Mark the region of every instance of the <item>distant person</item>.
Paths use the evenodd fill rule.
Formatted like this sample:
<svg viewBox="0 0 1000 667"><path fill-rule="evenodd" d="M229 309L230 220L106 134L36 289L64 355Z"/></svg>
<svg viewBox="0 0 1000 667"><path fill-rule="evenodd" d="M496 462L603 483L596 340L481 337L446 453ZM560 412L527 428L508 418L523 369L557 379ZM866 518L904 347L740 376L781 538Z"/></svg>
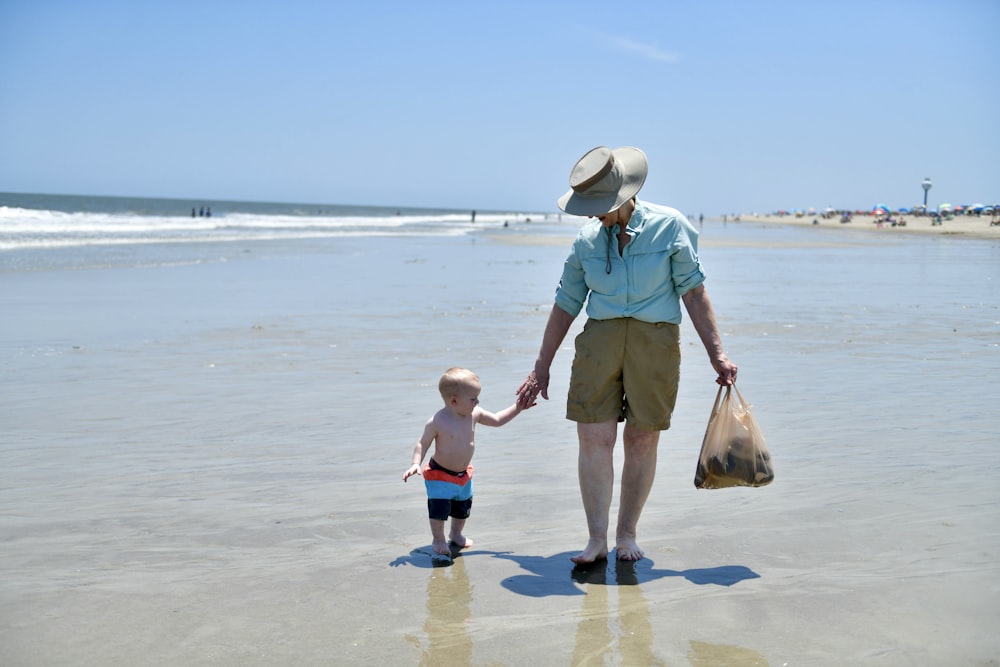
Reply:
<svg viewBox="0 0 1000 667"><path fill-rule="evenodd" d="M475 446L474 438L476 423L497 428L507 423L530 405L514 404L495 414L479 408L480 380L472 371L462 368L451 368L443 374L439 381L439 392L446 405L429 419L420 438L413 449L411 466L402 473L404 482L411 476L421 474L421 464L433 444L434 453L422 470L428 498L427 504L434 552L439 555L451 556L450 543L461 549L472 545L473 541L462 533L471 509L473 493L471 461ZM445 521L451 516L449 540L445 539Z"/></svg>
<svg viewBox="0 0 1000 667"><path fill-rule="evenodd" d="M720 385L731 385L736 379L737 367L726 355L705 284L705 277L697 250L698 231L678 210L636 199L647 175L647 157L640 149L598 147L583 155L571 170L569 190L557 202L562 211L587 218L565 262L534 367L517 391L520 407L533 406L538 395L548 400L551 364L574 320L585 306L588 320L576 340L565 417L577 423L579 483L590 541L572 561L580 565L608 558L609 516L614 484L613 452L622 420L624 456L616 537L616 558L634 562L645 555L636 540L637 524L654 480L660 432L669 428L679 385L681 300L707 353Z"/></svg>
<svg viewBox="0 0 1000 667"><path fill-rule="evenodd" d="M207 217L211 217L212 214L211 211L210 207L206 207L205 216Z"/></svg>
<svg viewBox="0 0 1000 667"><path fill-rule="evenodd" d="M199 217L204 217L205 213L204 206L203 206L199 208Z"/></svg>
<svg viewBox="0 0 1000 667"><path fill-rule="evenodd" d="M477 211L473 210L471 212L471 222L473 222L474 223L476 219L476 212Z"/></svg>

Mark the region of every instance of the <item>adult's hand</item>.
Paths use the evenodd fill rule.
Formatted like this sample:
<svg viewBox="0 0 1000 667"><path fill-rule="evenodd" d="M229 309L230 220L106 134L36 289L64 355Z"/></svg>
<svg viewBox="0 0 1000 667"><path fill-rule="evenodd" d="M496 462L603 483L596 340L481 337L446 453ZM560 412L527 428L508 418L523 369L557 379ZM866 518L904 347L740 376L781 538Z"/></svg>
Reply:
<svg viewBox="0 0 1000 667"><path fill-rule="evenodd" d="M716 382L723 386L728 386L735 383L738 369L736 365L724 354L718 358L712 359L712 364L718 375Z"/></svg>
<svg viewBox="0 0 1000 667"><path fill-rule="evenodd" d="M547 401L549 397L547 391L549 383L549 373L547 368L540 368L537 364L535 370L529 373L525 380L516 392L518 405L525 409L536 404L536 399L539 394Z"/></svg>

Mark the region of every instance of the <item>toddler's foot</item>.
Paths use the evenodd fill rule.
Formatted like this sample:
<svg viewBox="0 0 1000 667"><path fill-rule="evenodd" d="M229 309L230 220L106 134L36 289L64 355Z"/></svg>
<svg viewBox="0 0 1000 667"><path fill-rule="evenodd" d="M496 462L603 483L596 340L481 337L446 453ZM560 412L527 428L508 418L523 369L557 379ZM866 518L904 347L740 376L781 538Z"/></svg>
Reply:
<svg viewBox="0 0 1000 667"><path fill-rule="evenodd" d="M441 540L432 542L432 548L436 554L450 556L451 552L447 542Z"/></svg>
<svg viewBox="0 0 1000 667"><path fill-rule="evenodd" d="M607 558L608 552L606 540L602 540L597 538L592 538L583 552L577 556L571 557L571 561L577 564L585 564L590 563Z"/></svg>

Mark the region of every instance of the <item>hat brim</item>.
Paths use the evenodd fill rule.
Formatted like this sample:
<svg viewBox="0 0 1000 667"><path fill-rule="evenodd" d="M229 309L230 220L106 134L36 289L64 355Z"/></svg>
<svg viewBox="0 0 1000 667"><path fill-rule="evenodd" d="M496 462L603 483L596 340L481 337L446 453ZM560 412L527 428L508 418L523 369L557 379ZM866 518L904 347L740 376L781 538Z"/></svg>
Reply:
<svg viewBox="0 0 1000 667"><path fill-rule="evenodd" d="M645 181L648 171L648 161L643 151L632 147L622 147L611 150L615 160L620 163L624 174L622 184L618 191L601 198L583 197L571 189L559 198L557 202L560 209L569 214L581 216L600 216L618 209L640 191Z"/></svg>

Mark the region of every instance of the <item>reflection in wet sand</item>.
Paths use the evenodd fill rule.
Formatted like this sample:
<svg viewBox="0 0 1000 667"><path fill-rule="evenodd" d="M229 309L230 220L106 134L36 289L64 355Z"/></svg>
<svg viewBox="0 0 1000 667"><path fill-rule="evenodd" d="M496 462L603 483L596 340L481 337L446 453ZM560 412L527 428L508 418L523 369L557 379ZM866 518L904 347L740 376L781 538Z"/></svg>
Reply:
<svg viewBox="0 0 1000 667"><path fill-rule="evenodd" d="M611 664L634 665L665 665L665 662L655 657L653 650L654 635L649 616L648 604L638 585L634 562L616 561L613 574L603 562L594 567L575 568L572 577L575 581L586 585L586 593L580 615L571 665L598 665ZM612 608L610 590L614 588L618 603Z"/></svg>
<svg viewBox="0 0 1000 667"><path fill-rule="evenodd" d="M430 577L427 584L427 618L423 628L427 638L427 644L424 648L418 638L407 636L408 640L421 647L421 657L418 665L425 666L472 665L473 643L468 631L471 614L472 589L463 560L459 556L450 567L435 567L430 570Z"/></svg>
<svg viewBox="0 0 1000 667"><path fill-rule="evenodd" d="M692 667L717 667L722 664L731 667L766 667L769 663L764 656L755 651L736 646L711 644L692 640L690 642L691 650L688 656Z"/></svg>

